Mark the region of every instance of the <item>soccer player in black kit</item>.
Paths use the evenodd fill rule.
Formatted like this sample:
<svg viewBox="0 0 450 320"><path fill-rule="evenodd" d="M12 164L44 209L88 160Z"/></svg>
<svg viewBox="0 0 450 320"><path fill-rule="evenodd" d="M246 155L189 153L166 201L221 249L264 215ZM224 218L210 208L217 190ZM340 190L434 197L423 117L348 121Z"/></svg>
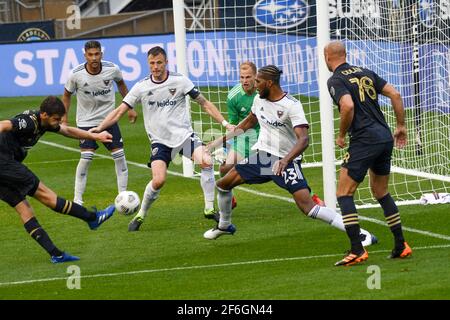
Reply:
<svg viewBox="0 0 450 320"><path fill-rule="evenodd" d="M110 206L101 211L93 212L77 204L59 197L39 180L40 179L22 163L27 154L27 150L36 144L41 136L48 131L57 133L76 139L92 139L110 143L112 136L105 131L97 134L60 124L65 113L64 105L60 99L50 95L42 103L38 111L29 110L22 113L9 120L0 121L0 198L16 210L20 217L27 232L50 254L52 263L58 263L77 260L80 259L60 250L55 246L48 235L35 218L33 210L25 196L31 196L56 212L73 216L87 222L90 229L95 230L104 222L111 217L114 212L114 206Z"/></svg>
<svg viewBox="0 0 450 320"><path fill-rule="evenodd" d="M399 148L403 148L407 142L407 133L405 125L403 102L400 93L392 86L374 72L365 68L349 65L346 61L346 51L344 45L337 40L328 44L324 50L325 60L329 69L333 74L328 81L328 87L331 97L339 108L340 116L340 126L336 144L341 148L345 147L345 137L348 131L350 140L348 151L344 158L337 187L337 198L342 214L345 227L351 242L351 249L342 260L336 262L335 266L347 266L359 263L368 259L368 254L361 244L359 236L360 230L356 208L354 202L353 195L369 169L371 191L373 195L381 205L388 225L394 237L396 243L389 258L404 258L412 254L412 250L404 240L398 208L388 191L388 185L391 163L391 156L394 144ZM393 136L380 108L378 101L379 94L389 97L395 114L397 125Z"/></svg>

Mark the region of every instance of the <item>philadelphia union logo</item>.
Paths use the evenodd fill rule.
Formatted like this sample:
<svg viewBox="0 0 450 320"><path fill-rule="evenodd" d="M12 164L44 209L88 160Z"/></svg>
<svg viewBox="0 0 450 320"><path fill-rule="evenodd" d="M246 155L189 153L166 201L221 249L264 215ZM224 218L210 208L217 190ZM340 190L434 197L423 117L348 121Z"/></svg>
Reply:
<svg viewBox="0 0 450 320"><path fill-rule="evenodd" d="M309 8L307 4L304 0L283 0L279 1L275 0L259 0L255 5L253 9L253 16L258 23L264 26L275 29L288 29L300 25L307 20Z"/></svg>
<svg viewBox="0 0 450 320"><path fill-rule="evenodd" d="M50 40L50 36L44 31L38 28L31 28L24 30L19 36L16 42L23 42L41 40Z"/></svg>

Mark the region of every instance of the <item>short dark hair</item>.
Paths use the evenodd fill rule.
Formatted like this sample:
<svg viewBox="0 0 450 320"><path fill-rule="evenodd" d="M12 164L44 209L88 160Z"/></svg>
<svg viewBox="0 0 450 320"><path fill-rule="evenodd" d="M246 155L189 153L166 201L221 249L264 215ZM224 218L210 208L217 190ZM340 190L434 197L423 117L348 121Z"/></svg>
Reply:
<svg viewBox="0 0 450 320"><path fill-rule="evenodd" d="M64 116L66 112L63 102L57 97L55 96L48 96L48 97L44 99L40 106L40 112L42 113L46 113L50 116L55 115Z"/></svg>
<svg viewBox="0 0 450 320"><path fill-rule="evenodd" d="M91 41L86 42L84 46L85 51L89 50L90 49L94 49L92 48L100 49L101 51L101 46L100 42L95 40L91 40Z"/></svg>
<svg viewBox="0 0 450 320"><path fill-rule="evenodd" d="M167 59L167 55L165 50L161 47L159 46L154 46L156 47L152 47L148 52L147 57L151 55L153 56L157 56L157 55L161 54L163 55L165 59Z"/></svg>
<svg viewBox="0 0 450 320"><path fill-rule="evenodd" d="M264 75L266 79L271 80L276 84L279 85L280 83L280 79L282 72L279 68L274 65L268 65L259 69L258 72Z"/></svg>

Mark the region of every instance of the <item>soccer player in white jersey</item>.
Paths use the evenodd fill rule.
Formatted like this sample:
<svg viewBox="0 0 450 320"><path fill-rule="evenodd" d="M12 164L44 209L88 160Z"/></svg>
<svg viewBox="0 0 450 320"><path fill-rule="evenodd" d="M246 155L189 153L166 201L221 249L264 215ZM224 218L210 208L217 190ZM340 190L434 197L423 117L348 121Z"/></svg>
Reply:
<svg viewBox="0 0 450 320"><path fill-rule="evenodd" d="M222 178L217 183L220 219L216 227L206 231L204 235L205 239L215 239L222 235L231 235L235 233L236 229L231 220L232 189L241 184L259 184L273 181L280 187L285 189L291 193L299 209L310 218L323 220L345 233L345 228L341 216L333 210L317 204L311 199L308 185L301 168L301 157L309 142L308 131L309 125L306 119L301 102L281 90L280 83L281 72L276 66L270 65L259 69L255 80L259 94L254 99L251 111L247 117L231 132L225 137L217 139L208 145L208 149L212 150L232 137L242 133L259 123L260 131L257 143L253 147L256 153L235 166ZM362 228L360 237L365 246L378 242L375 237Z"/></svg>
<svg viewBox="0 0 450 320"><path fill-rule="evenodd" d="M77 104L76 123L78 128L85 130L95 127L101 123L105 118L115 107L115 93L113 82L116 82L120 94L125 97L128 92L128 89L123 79L122 74L117 65L107 61L102 61L102 56L101 45L98 41L87 41L84 46L86 63L81 64L72 70L66 83L62 101L66 109L66 117L62 120L65 125L68 121L68 115L71 99L71 95L76 92L77 100ZM115 168L117 179L118 192L126 190L128 182L128 170L123 147L123 142L120 130L117 123L105 129L113 136L113 142L103 144L110 151L115 163ZM83 205L83 197L86 187L88 170L96 150L99 147L95 140L80 140L80 145L81 157L76 170L75 186L74 191L74 202ZM137 115L135 110L130 109L128 115L130 122L135 123Z"/></svg>
<svg viewBox="0 0 450 320"><path fill-rule="evenodd" d="M191 123L189 109L186 102L186 95L188 95L195 101L216 121L221 124L229 130L233 130L234 126L229 124L215 106L205 98L188 78L180 74L169 71L165 68L168 62L166 53L163 48L157 46L150 49L147 56L151 74L137 83L133 87L124 99L122 104L111 113L105 119L94 131L99 132L117 122L126 111L140 103L142 105L145 128L150 139L152 149L149 166L152 170L152 179L146 187L140 210L129 224L128 231L137 231L144 220L152 203L156 200L166 180L168 165L178 153L191 159L202 167L200 183L204 193L205 207L204 213L206 218L214 218L214 204L215 181L211 157L199 138L195 135Z"/></svg>

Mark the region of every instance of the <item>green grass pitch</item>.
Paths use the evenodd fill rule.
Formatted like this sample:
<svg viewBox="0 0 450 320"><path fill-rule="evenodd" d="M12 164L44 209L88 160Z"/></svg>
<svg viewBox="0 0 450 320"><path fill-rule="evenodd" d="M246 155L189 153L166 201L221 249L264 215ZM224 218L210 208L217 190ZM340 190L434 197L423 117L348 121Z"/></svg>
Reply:
<svg viewBox="0 0 450 320"><path fill-rule="evenodd" d="M289 200L289 194L272 184L245 187L234 191L239 203L232 216L238 230L234 236L223 237L215 241L203 240L203 232L214 225L202 217L203 197L198 180L185 178L171 174L158 200L154 205L140 232L128 233L127 227L130 217L116 214L97 231L90 231L85 222L55 213L33 199L31 201L38 219L58 247L82 258L76 264L81 271L80 289L67 289L69 264L53 265L46 254L26 233L15 211L1 201L0 206L0 299L275 299L450 299L450 260L449 205L419 206L400 206L406 239L414 250L412 258L393 262L386 258L393 246L391 234L385 225L366 220L361 221L362 226L378 236L380 243L369 248L369 260L364 264L348 268L337 268L333 265L348 247L348 240L345 234L321 222L304 217ZM69 199L73 197L74 175L79 156L77 141L48 132L41 140L54 143L60 147L39 142L30 152L24 163L59 195ZM152 174L145 166L149 156L149 142L144 131L141 109L137 108L140 115L137 125L130 125L125 118L120 122L129 168L129 189L135 191L141 196ZM117 192L113 160L96 157L89 171L87 190L85 194L86 205L102 208L112 203ZM24 110L39 105L43 97L0 98L0 119L7 119ZM309 168L304 172L310 184L318 194L322 194L321 169ZM380 209L360 209L361 216L385 222ZM369 289L372 275L370 266L378 266L380 288ZM170 166L171 171L181 173L181 166ZM98 154L108 155L107 149L100 147ZM73 125L75 106L71 110L71 121Z"/></svg>

